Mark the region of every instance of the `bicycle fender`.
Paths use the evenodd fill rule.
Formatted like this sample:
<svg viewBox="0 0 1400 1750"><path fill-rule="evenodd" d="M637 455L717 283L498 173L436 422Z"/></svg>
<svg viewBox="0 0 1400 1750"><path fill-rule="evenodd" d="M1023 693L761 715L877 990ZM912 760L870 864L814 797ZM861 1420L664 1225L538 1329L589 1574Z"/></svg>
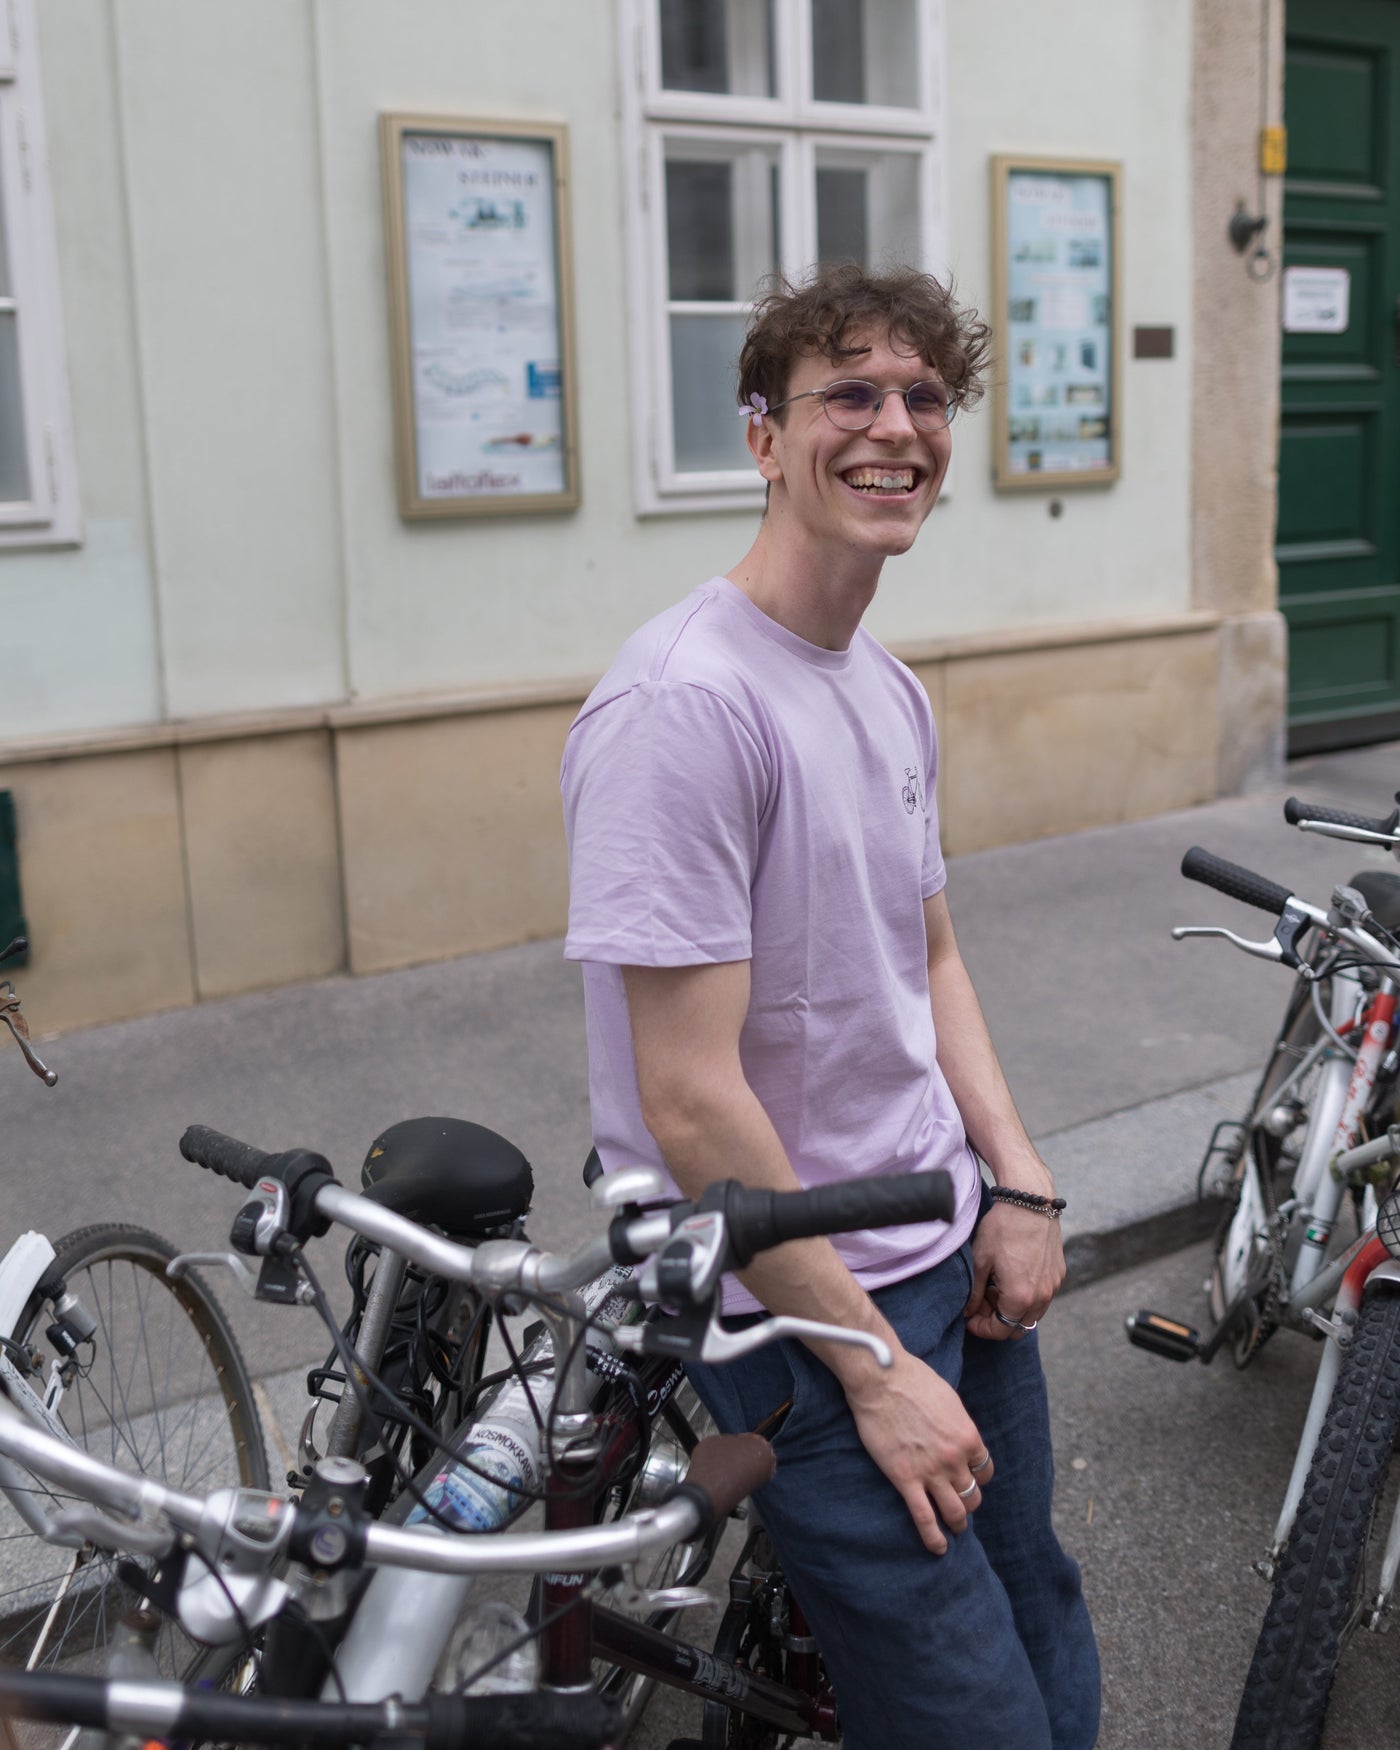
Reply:
<svg viewBox="0 0 1400 1750"><path fill-rule="evenodd" d="M56 1256L54 1247L44 1235L31 1230L18 1238L0 1262L0 1332L8 1336L16 1329L22 1313L34 1290Z"/></svg>
<svg viewBox="0 0 1400 1750"><path fill-rule="evenodd" d="M1365 1289L1368 1293L1373 1288L1382 1288L1391 1293L1400 1292L1400 1260L1387 1259L1371 1270L1366 1279Z"/></svg>

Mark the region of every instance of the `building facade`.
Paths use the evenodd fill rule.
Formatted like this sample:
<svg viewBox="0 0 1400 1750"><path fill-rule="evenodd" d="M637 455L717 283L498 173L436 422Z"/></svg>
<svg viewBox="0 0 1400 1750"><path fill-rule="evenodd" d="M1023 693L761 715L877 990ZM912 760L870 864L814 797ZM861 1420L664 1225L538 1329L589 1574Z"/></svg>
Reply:
<svg viewBox="0 0 1400 1750"><path fill-rule="evenodd" d="M1284 738L1285 635L1274 565L1280 282L1275 267L1282 183L1259 173L1260 131L1282 119L1283 19L1267 0L706 0L296 0L5 0L12 46L0 74L0 156L9 298L0 300L0 343L20 333L0 451L0 791L10 792L31 958L24 991L37 1025L76 1026L343 970L372 971L561 932L567 892L556 767L571 716L627 631L746 550L762 503L743 460L728 371L756 277L824 257L917 258L990 313L1008 254L994 199L994 159L1115 166L1112 416L1116 478L999 487L996 407L957 422L951 484L915 552L889 565L869 622L928 687L944 752L939 801L950 854L1152 814L1236 791L1277 771ZM404 517L397 488L394 349L380 117L459 122L464 137L563 124L558 201L570 246L560 318L571 336L572 509ZM992 371L1013 436L1033 343L1015 338L1015 304ZM1242 254L1226 235L1237 204L1269 222ZM509 224L499 204L472 222Z"/></svg>

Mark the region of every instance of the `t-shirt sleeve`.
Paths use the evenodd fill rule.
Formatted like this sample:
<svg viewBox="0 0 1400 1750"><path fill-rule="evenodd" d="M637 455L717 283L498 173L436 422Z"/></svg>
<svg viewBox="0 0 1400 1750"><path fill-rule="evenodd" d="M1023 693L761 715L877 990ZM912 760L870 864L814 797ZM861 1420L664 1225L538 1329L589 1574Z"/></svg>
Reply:
<svg viewBox="0 0 1400 1750"><path fill-rule="evenodd" d="M938 809L936 797L936 782L938 767L938 752L935 726L930 712L926 719L927 751L925 786L925 837L922 868L921 893L923 899L931 898L946 886L947 874L941 847Z"/></svg>
<svg viewBox="0 0 1400 1750"><path fill-rule="evenodd" d="M620 965L679 966L747 960L751 955L751 895L768 786L767 762L755 737L730 705L703 686L662 680L640 684L581 718L569 735L561 777L570 862L570 902L566 957Z"/></svg>

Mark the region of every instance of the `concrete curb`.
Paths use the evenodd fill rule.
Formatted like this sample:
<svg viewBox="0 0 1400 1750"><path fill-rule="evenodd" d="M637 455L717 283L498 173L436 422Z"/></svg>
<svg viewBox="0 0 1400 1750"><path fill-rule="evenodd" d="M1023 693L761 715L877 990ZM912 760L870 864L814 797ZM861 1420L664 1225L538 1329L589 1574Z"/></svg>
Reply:
<svg viewBox="0 0 1400 1750"><path fill-rule="evenodd" d="M1100 1231L1071 1235L1064 1244L1068 1273L1064 1292L1069 1292L1182 1249L1207 1237L1215 1230L1224 1204L1217 1196L1180 1204L1134 1221Z"/></svg>

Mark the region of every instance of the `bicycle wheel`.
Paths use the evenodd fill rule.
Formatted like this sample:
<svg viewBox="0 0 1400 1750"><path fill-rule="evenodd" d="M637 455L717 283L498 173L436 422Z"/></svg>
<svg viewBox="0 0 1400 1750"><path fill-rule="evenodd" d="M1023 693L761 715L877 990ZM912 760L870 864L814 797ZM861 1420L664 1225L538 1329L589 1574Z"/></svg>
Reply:
<svg viewBox="0 0 1400 1750"><path fill-rule="evenodd" d="M36 1290L12 1331L1 1333L8 1353L41 1395L56 1379L61 1389L54 1410L77 1447L104 1461L198 1495L221 1486L269 1487L268 1464L252 1385L225 1316L205 1285L192 1273L172 1282L164 1272L176 1249L153 1232L113 1222L78 1230L57 1243L54 1268L94 1322L93 1334L67 1355L50 1332L58 1329L50 1303ZM0 1662L36 1669L98 1674L117 1618L132 1598L117 1577L117 1559L88 1545L74 1552L45 1543L26 1526L13 1501L0 1499ZM167 1621L154 1650L162 1675L220 1676L237 1653L225 1648L205 1652ZM41 1512L72 1504L73 1500L28 1477ZM25 1726L25 1743L60 1741Z"/></svg>
<svg viewBox="0 0 1400 1750"><path fill-rule="evenodd" d="M1358 1623L1367 1598L1366 1559L1387 1464L1400 1426L1400 1295L1384 1290L1366 1298L1340 1370L1291 1534L1280 1562L1238 1713L1231 1750L1307 1750L1319 1742L1340 1654Z"/></svg>
<svg viewBox="0 0 1400 1750"><path fill-rule="evenodd" d="M716 1431L712 1419L687 1379L676 1390L654 1427L647 1462L628 1492L620 1511L630 1514L655 1501L667 1486L683 1477L695 1443ZM638 1566L637 1583L650 1590L698 1584L710 1566L723 1529L721 1525L707 1538L670 1548L658 1555L648 1571ZM637 1725L657 1685L653 1678L600 1663L594 1667L598 1693L619 1703L624 1713L623 1738ZM685 1613L660 1609L644 1618L651 1627L684 1630Z"/></svg>

